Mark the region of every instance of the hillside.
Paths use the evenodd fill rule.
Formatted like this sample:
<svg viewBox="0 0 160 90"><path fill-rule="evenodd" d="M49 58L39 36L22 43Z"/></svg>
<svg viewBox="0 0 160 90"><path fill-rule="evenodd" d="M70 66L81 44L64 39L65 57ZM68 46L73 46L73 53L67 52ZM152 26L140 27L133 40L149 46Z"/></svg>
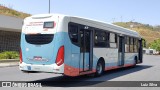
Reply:
<svg viewBox="0 0 160 90"><path fill-rule="evenodd" d="M3 6L0 5L0 14L3 15L11 16L19 18L24 18L28 16L30 16L30 14L28 14L14 10L15 9L11 9L7 7Z"/></svg>
<svg viewBox="0 0 160 90"><path fill-rule="evenodd" d="M143 24L136 22L115 22L117 23L113 23L113 24L124 27L124 28L128 28L129 29L134 30L140 33L140 34L146 41L148 47L149 45L149 44L155 40L160 39L160 26L152 26L148 24Z"/></svg>

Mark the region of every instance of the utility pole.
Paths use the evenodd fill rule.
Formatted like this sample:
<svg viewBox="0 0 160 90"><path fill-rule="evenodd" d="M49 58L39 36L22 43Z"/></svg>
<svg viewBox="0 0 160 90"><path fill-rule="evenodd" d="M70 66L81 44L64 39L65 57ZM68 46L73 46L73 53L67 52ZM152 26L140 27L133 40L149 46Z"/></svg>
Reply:
<svg viewBox="0 0 160 90"><path fill-rule="evenodd" d="M50 13L50 0L49 1L49 15Z"/></svg>

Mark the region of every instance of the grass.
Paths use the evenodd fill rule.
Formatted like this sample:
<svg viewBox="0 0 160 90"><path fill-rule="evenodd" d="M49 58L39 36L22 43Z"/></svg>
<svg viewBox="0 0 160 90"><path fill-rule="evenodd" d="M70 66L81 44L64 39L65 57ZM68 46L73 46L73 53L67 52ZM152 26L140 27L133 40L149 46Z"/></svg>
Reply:
<svg viewBox="0 0 160 90"><path fill-rule="evenodd" d="M138 32L142 37L143 38L146 40L147 47L149 47L149 44L155 40L159 39L160 37L160 28L157 28L157 26L152 26L147 24L143 24L136 22L117 22L113 24L116 24L114 25L122 26L122 27L130 29ZM130 26L133 25L133 27Z"/></svg>
<svg viewBox="0 0 160 90"><path fill-rule="evenodd" d="M29 16L31 15L26 13L20 12L15 10L4 6L0 6L0 14L3 15L11 16L19 18L24 18Z"/></svg>
<svg viewBox="0 0 160 90"><path fill-rule="evenodd" d="M19 59L19 52L13 51L3 51L5 52L1 52L0 55L0 59Z"/></svg>
<svg viewBox="0 0 160 90"><path fill-rule="evenodd" d="M141 36L146 40L147 40L147 44L148 44L154 41L155 40L159 39L160 37L160 32L159 31L155 31L146 29L142 29L134 28L132 29L140 33Z"/></svg>

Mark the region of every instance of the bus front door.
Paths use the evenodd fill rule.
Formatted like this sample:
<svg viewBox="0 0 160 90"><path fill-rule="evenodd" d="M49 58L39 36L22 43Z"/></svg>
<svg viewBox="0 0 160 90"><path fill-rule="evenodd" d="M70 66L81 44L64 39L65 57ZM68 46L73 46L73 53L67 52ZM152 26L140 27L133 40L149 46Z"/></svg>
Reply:
<svg viewBox="0 0 160 90"><path fill-rule="evenodd" d="M93 58L92 60L93 56L92 58L93 54L93 45L92 47L93 43L92 45L93 42L92 31L87 29L81 29L80 32L80 44L81 42L80 49L80 57L81 55L80 62L80 73L83 72L92 70L92 62Z"/></svg>
<svg viewBox="0 0 160 90"><path fill-rule="evenodd" d="M119 50L118 48L119 54L119 60L118 65L120 66L124 66L124 61L125 57L124 59L125 55L125 40L123 39L126 39L122 36L120 36L119 39Z"/></svg>

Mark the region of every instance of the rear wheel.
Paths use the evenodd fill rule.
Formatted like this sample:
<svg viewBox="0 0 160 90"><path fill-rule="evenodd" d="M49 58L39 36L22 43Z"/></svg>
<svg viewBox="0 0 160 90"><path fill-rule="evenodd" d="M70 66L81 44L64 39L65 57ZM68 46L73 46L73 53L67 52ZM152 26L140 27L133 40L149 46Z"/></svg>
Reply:
<svg viewBox="0 0 160 90"><path fill-rule="evenodd" d="M136 67L136 65L138 61L136 60L138 60L136 55L134 59L135 63L133 67Z"/></svg>
<svg viewBox="0 0 160 90"><path fill-rule="evenodd" d="M139 63L138 62L138 59L136 55L135 57L135 64Z"/></svg>
<svg viewBox="0 0 160 90"><path fill-rule="evenodd" d="M103 72L103 66L104 68L103 63L102 61L98 61L96 68L96 76L101 76Z"/></svg>

